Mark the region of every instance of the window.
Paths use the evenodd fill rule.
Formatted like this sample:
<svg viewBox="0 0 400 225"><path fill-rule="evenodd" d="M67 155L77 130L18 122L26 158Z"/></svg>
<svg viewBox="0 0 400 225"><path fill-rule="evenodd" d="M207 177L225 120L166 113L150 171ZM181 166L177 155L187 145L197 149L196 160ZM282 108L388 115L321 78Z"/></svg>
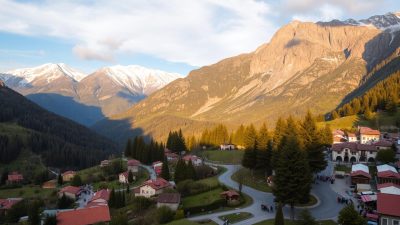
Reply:
<svg viewBox="0 0 400 225"><path fill-rule="evenodd" d="M400 221L398 220L392 220L392 224L395 225L400 225Z"/></svg>
<svg viewBox="0 0 400 225"><path fill-rule="evenodd" d="M373 154L373 151L368 152L371 154Z"/></svg>
<svg viewBox="0 0 400 225"><path fill-rule="evenodd" d="M382 225L390 225L388 223L388 219L386 218L382 218L381 223L382 221Z"/></svg>

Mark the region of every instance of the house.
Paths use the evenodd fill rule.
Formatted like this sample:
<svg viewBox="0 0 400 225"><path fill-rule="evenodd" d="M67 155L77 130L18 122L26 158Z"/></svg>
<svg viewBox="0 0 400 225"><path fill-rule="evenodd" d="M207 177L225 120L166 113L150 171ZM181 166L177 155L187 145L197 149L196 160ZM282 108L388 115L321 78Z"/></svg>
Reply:
<svg viewBox="0 0 400 225"><path fill-rule="evenodd" d="M372 143L372 145L376 146L377 150L390 149L392 148L393 144L393 142L386 140L382 140Z"/></svg>
<svg viewBox="0 0 400 225"><path fill-rule="evenodd" d="M58 225L88 225L100 223L107 223L111 221L111 215L110 217L109 207L106 205L103 205L99 206L90 207L58 212L56 216Z"/></svg>
<svg viewBox="0 0 400 225"><path fill-rule="evenodd" d="M347 139L345 135L345 132L341 130L337 129L332 132L333 139L333 143L338 143L347 142Z"/></svg>
<svg viewBox="0 0 400 225"><path fill-rule="evenodd" d="M23 200L22 198L10 198L6 199L0 199L0 216L2 216L6 215L8 210L11 209L12 206Z"/></svg>
<svg viewBox="0 0 400 225"><path fill-rule="evenodd" d="M100 167L106 167L110 165L110 160L104 160L100 162Z"/></svg>
<svg viewBox="0 0 400 225"><path fill-rule="evenodd" d="M60 198L64 195L74 200L76 200L79 196L81 193L82 189L79 187L71 186L67 186L63 188L58 192L59 199Z"/></svg>
<svg viewBox="0 0 400 225"><path fill-rule="evenodd" d="M378 183L377 188L380 192L381 193L389 194L400 195L400 185L398 185L391 183L385 183L383 184L379 184Z"/></svg>
<svg viewBox="0 0 400 225"><path fill-rule="evenodd" d="M162 167L163 163L161 161L157 161L152 163L152 167L154 170L157 176L158 176L160 175L162 171Z"/></svg>
<svg viewBox="0 0 400 225"><path fill-rule="evenodd" d="M182 158L187 164L190 160L194 166L199 166L203 164L203 162L201 158L195 155L186 155Z"/></svg>
<svg viewBox="0 0 400 225"><path fill-rule="evenodd" d="M344 143L337 143L332 145L332 160L339 162L374 162L378 151L378 147L372 144L362 144L354 142L346 142Z"/></svg>
<svg viewBox="0 0 400 225"><path fill-rule="evenodd" d="M94 193L93 197L89 200L87 205L86 206L86 207L90 207L104 205L108 205L108 203L110 196L111 191L108 189L102 189Z"/></svg>
<svg viewBox="0 0 400 225"><path fill-rule="evenodd" d="M220 147L221 150L234 150L236 148L235 145L230 143L228 144L224 143L226 144L221 144Z"/></svg>
<svg viewBox="0 0 400 225"><path fill-rule="evenodd" d="M52 189L56 188L57 182L56 180L50 180L48 181L43 183L42 186L43 189Z"/></svg>
<svg viewBox="0 0 400 225"><path fill-rule="evenodd" d="M178 207L180 203L181 197L182 196L178 193L161 193L157 198L157 208L164 206L166 206L175 211Z"/></svg>
<svg viewBox="0 0 400 225"><path fill-rule="evenodd" d="M128 160L127 165L128 171L131 171L133 173L138 173L139 169L139 165L141 164L140 161L136 160L132 159L134 160Z"/></svg>
<svg viewBox="0 0 400 225"><path fill-rule="evenodd" d="M24 179L22 174L19 173L15 171L13 172L12 173L8 175L7 179L7 183L10 184L20 184L23 180Z"/></svg>
<svg viewBox="0 0 400 225"><path fill-rule="evenodd" d="M72 180L72 179L76 174L76 172L74 171L67 171L63 173L62 176L64 182L68 182Z"/></svg>
<svg viewBox="0 0 400 225"><path fill-rule="evenodd" d="M400 195L395 195L382 193L378 193L377 202L377 212L379 216L379 224L382 225L395 225L400 224L400 209L399 205L400 199Z"/></svg>
<svg viewBox="0 0 400 225"><path fill-rule="evenodd" d="M352 166L351 175L350 173L351 179L351 183L354 184L369 184L371 179L371 175L369 174L369 170L368 166L361 164L355 164Z"/></svg>
<svg viewBox="0 0 400 225"><path fill-rule="evenodd" d="M168 161L177 161L179 157L179 155L175 153L165 153L165 155Z"/></svg>
<svg viewBox="0 0 400 225"><path fill-rule="evenodd" d="M380 139L380 132L377 130L372 129L368 127L364 127L360 126L359 128L358 126L358 131L360 139L360 143L363 144L369 143L373 142L381 140Z"/></svg>
<svg viewBox="0 0 400 225"><path fill-rule="evenodd" d="M225 191L220 194L222 198L226 199L229 203L229 201L239 200L240 196L235 190L227 190L229 191Z"/></svg>
<svg viewBox="0 0 400 225"><path fill-rule="evenodd" d="M145 182L139 187L135 189L135 196L143 196L148 198L153 196L161 194L165 189L171 187L171 185L169 182L162 178L157 178L154 180L149 180Z"/></svg>
<svg viewBox="0 0 400 225"><path fill-rule="evenodd" d="M377 170L378 184L388 183L392 183L400 185L400 175L395 168L389 165L385 164L383 165L377 166Z"/></svg>
<svg viewBox="0 0 400 225"><path fill-rule="evenodd" d="M347 138L348 142L357 142L358 140L356 134L352 133L347 133Z"/></svg>
<svg viewBox="0 0 400 225"><path fill-rule="evenodd" d="M128 184L129 182L129 178L128 180L129 174L129 173L127 170L126 172L120 173L119 176L119 182L124 184ZM136 180L136 176L134 175L132 176L133 180Z"/></svg>

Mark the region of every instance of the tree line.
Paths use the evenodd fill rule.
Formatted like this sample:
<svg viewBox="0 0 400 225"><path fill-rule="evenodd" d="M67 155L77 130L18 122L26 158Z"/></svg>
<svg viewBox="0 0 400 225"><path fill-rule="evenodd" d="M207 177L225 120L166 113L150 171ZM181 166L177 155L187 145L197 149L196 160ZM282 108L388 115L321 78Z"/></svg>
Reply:
<svg viewBox="0 0 400 225"><path fill-rule="evenodd" d="M393 73L387 78L379 82L373 87L360 96L354 98L350 101L342 105L335 110L330 113L330 119L336 119L340 117L355 115L360 114L364 114L366 119L372 119L372 112L376 112L378 110L385 110L391 113L395 113L397 111L397 107L400 90L398 87L400 86L400 72Z"/></svg>
<svg viewBox="0 0 400 225"><path fill-rule="evenodd" d="M150 164L156 161L163 161L164 159L164 151L165 147L163 143L160 143L151 139L149 143L146 143L143 137L144 136L136 136L136 137L132 139L134 140L128 139L125 149L124 154L126 157L130 157L138 160L145 164Z"/></svg>

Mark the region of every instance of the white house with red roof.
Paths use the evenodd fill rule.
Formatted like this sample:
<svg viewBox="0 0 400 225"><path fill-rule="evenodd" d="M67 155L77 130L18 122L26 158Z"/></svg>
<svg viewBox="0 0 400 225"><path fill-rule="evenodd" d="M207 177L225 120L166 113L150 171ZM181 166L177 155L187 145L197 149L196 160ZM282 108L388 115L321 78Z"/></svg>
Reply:
<svg viewBox="0 0 400 225"><path fill-rule="evenodd" d="M383 193L378 193L377 196L377 212L379 216L379 224L382 225L395 225L400 224L400 209L399 205L400 201L400 195L387 194Z"/></svg>
<svg viewBox="0 0 400 225"><path fill-rule="evenodd" d="M129 182L128 175L129 177L129 173L127 170L126 172L120 173L118 177L119 177L119 182L124 184L128 184ZM136 179L135 175L133 175L133 179L135 180Z"/></svg>
<svg viewBox="0 0 400 225"><path fill-rule="evenodd" d="M140 161L133 159L129 160L128 160L127 164L127 168L129 172L130 171L134 173L138 173L140 164L141 164Z"/></svg>
<svg viewBox="0 0 400 225"><path fill-rule="evenodd" d="M68 197L75 200L78 198L82 191L83 190L79 187L71 186L68 186L64 187L58 192L58 196L61 198L64 194L67 198Z"/></svg>
<svg viewBox="0 0 400 225"><path fill-rule="evenodd" d="M187 164L190 160L194 166L199 166L203 164L203 160L199 157L198 156L189 154L190 155L186 155L182 158Z"/></svg>
<svg viewBox="0 0 400 225"><path fill-rule="evenodd" d="M159 161L154 162L152 163L152 167L154 170L157 176L159 176L161 174L162 170L162 168L163 162Z"/></svg>
<svg viewBox="0 0 400 225"><path fill-rule="evenodd" d="M11 209L12 206L23 200L22 198L9 198L7 199L0 199L0 215L6 215L8 210Z"/></svg>
<svg viewBox="0 0 400 225"><path fill-rule="evenodd" d="M372 129L368 127L364 127L360 126L359 128L358 126L358 132L360 139L361 144L364 144L379 141L380 139L380 131L378 130Z"/></svg>
<svg viewBox="0 0 400 225"><path fill-rule="evenodd" d="M18 184L22 182L24 178L23 179L23 175L15 171L13 172L12 172L8 175L7 179L7 183L10 184Z"/></svg>
<svg viewBox="0 0 400 225"><path fill-rule="evenodd" d="M108 203L110 196L111 191L108 189L102 189L94 193L93 197L89 200L87 205L85 206L88 207L103 205L108 205Z"/></svg>
<svg viewBox="0 0 400 225"><path fill-rule="evenodd" d="M70 171L67 171L63 173L62 172L62 177L64 182L68 182L72 180L72 179L76 174L76 172L74 171L68 170Z"/></svg>
<svg viewBox="0 0 400 225"><path fill-rule="evenodd" d="M111 215L110 217L109 207L106 205L102 205L100 206L88 207L84 208L62 211L58 212L56 216L57 220L57 225L89 225L93 224L102 223L102 222L107 223L111 221Z"/></svg>
<svg viewBox="0 0 400 225"><path fill-rule="evenodd" d="M167 180L157 177L159 178L157 178L153 180L152 179L148 180L145 182L139 187L135 189L135 196L143 196L148 198L153 196L161 194L165 189L171 187L171 185Z"/></svg>

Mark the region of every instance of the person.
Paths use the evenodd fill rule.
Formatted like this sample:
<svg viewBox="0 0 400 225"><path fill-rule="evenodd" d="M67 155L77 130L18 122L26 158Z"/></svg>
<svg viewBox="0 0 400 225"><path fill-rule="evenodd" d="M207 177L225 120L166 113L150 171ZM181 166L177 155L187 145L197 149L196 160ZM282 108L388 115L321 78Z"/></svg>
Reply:
<svg viewBox="0 0 400 225"><path fill-rule="evenodd" d="M271 204L270 210L273 214L273 208Z"/></svg>

